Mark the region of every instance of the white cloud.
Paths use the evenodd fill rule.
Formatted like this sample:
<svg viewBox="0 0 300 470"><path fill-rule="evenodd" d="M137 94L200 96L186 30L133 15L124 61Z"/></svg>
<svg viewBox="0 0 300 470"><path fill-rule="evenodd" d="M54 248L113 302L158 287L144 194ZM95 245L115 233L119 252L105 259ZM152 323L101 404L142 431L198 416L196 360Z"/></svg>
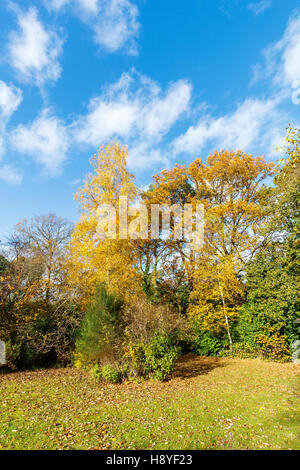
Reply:
<svg viewBox="0 0 300 470"><path fill-rule="evenodd" d="M18 75L18 79L34 83L41 87L46 80L55 80L59 78L61 71L61 67L58 60L62 50L62 39L53 31L46 27L39 21L36 8L32 7L25 13L17 9L17 18L19 29L10 33L7 47L9 64L14 68Z"/></svg>
<svg viewBox="0 0 300 470"><path fill-rule="evenodd" d="M5 150L5 145L3 135L4 132L0 129L0 160L2 160L2 155L4 154Z"/></svg>
<svg viewBox="0 0 300 470"><path fill-rule="evenodd" d="M282 68L281 72L283 75L284 80L286 84L290 85L292 89L300 87L300 13L297 17L293 18L290 22L283 38L281 42L277 44L277 48L282 51Z"/></svg>
<svg viewBox="0 0 300 470"><path fill-rule="evenodd" d="M0 116L3 121L3 119L8 120L13 113L18 107L22 100L22 91L18 88L12 85L8 85L4 82L0 80Z"/></svg>
<svg viewBox="0 0 300 470"><path fill-rule="evenodd" d="M158 84L150 79L132 70L130 74L123 74L117 82L103 88L100 94L90 100L87 113L74 120L72 124L67 126L64 122L54 115L51 109L44 109L41 114L28 124L20 124L9 133L9 144L11 149L31 158L43 168L45 174L49 177L59 175L71 147L78 149L78 144L82 149L99 146L115 139L119 140L129 146L129 163L131 167L142 168L149 167L153 165L159 167L162 163L166 164L169 160L163 152L164 140L172 127L184 113L188 111L191 94L191 84L184 79L170 84L165 91ZM8 100L5 100L5 109L8 113ZM15 93L15 102L19 93ZM1 145L1 133L0 135L0 149Z"/></svg>
<svg viewBox="0 0 300 470"><path fill-rule="evenodd" d="M31 123L27 126L21 125L14 129L10 137L10 143L12 147L21 153L32 157L35 161L43 166L45 175L50 176L54 176L60 173L63 165L67 157L67 152L69 148L69 139L67 131L63 122L53 115L50 110L46 109Z"/></svg>
<svg viewBox="0 0 300 470"><path fill-rule="evenodd" d="M177 120L182 113L186 111L191 97L191 85L185 80L179 80L170 85L164 97L156 96L146 109L142 113L145 121L140 123L144 128L145 135L150 138L156 138L165 134Z"/></svg>
<svg viewBox="0 0 300 470"><path fill-rule="evenodd" d="M292 16L281 39L264 50L265 64L256 68L254 81L264 78L269 78L270 99L249 98L237 106L233 112L217 117L204 114L197 124L189 127L186 132L173 140L172 147L175 154L185 153L194 154L204 149L210 151L225 148L235 150L239 149L250 152L254 151L264 153L271 158L276 158L276 149L284 145L285 133L285 128L290 119L291 111L287 112L284 107L284 101L287 96L291 96L294 104L300 103L300 13ZM261 13L268 5L264 2L257 2L252 4L253 8L257 14Z"/></svg>
<svg viewBox="0 0 300 470"><path fill-rule="evenodd" d="M78 16L82 22L86 24L92 29L95 42L105 50L109 52L115 52L122 49L128 54L137 54L137 48L136 39L138 35L140 26L138 21L139 11L136 5L130 0L52 0L51 2L44 0L48 8L58 11L63 8L66 12L68 8Z"/></svg>
<svg viewBox="0 0 300 470"><path fill-rule="evenodd" d="M276 109L277 104L277 100L272 100L246 99L233 113L217 118L213 118L209 116L204 116L196 126L192 126L182 135L175 139L173 146L175 153L187 153L191 154L201 150L208 144L219 149L224 148L236 150L241 149L248 152L254 146L258 147L262 134L266 140L275 119L279 119Z"/></svg>
<svg viewBox="0 0 300 470"><path fill-rule="evenodd" d="M0 168L0 180L1 180L9 184L17 185L21 184L23 177L23 175L13 167L9 165L5 165L1 167Z"/></svg>
<svg viewBox="0 0 300 470"><path fill-rule="evenodd" d="M110 52L114 52L120 49L126 43L126 52L133 55L137 53L137 46L135 40L138 34L139 29L138 16L138 10L136 6L128 0L104 0L99 8L98 19L93 26L95 37L95 41L105 49Z"/></svg>
<svg viewBox="0 0 300 470"><path fill-rule="evenodd" d="M260 139L260 146L265 149L265 153L273 159L278 159L283 152L281 151L286 145L286 133L285 128L289 119L287 117L283 120L276 122L271 122L269 127L266 132L261 134Z"/></svg>
<svg viewBox="0 0 300 470"><path fill-rule="evenodd" d="M169 154L163 152L161 148L152 147L150 142L136 142L132 142L132 143L129 147L128 163L129 167L133 168L136 170L144 170L148 168L154 169L157 168L161 168L163 164L163 166L169 166L171 158L170 158Z"/></svg>
<svg viewBox="0 0 300 470"><path fill-rule="evenodd" d="M265 65L257 65L254 70L253 83L261 79L271 77L273 84L281 89L282 92L289 94L294 104L300 104L300 17L300 13L292 16L282 37L279 41L266 48L263 52L265 59Z"/></svg>
<svg viewBox="0 0 300 470"><path fill-rule="evenodd" d="M76 138L79 142L87 143L95 146L113 137L113 136L124 137L129 136L136 119L136 113L138 109L135 103L129 103L126 99L118 101L106 102L101 99L103 98L95 98L91 100L89 107L90 111L87 116L86 116L79 121L76 127L78 131Z"/></svg>
<svg viewBox="0 0 300 470"><path fill-rule="evenodd" d="M103 89L101 94L90 100L88 113L77 120L72 127L74 137L79 143L97 146L115 138L120 139L128 143L131 156L130 161L138 165L162 160L160 153L155 149L155 145L161 142L183 113L188 111L191 94L191 84L184 79L170 84L164 93L157 83L144 76L133 72L129 74L123 74L118 82Z"/></svg>
<svg viewBox="0 0 300 470"><path fill-rule="evenodd" d="M6 126L11 116L16 110L20 104L22 100L22 91L18 88L13 85L9 85L4 82L0 80L0 161L5 151L6 145Z"/></svg>
<svg viewBox="0 0 300 470"><path fill-rule="evenodd" d="M97 1L99 0L44 0L45 5L49 10L53 10L57 11L62 9L69 5L72 9L76 8L79 13L89 14L87 13L97 13L99 8L99 3L104 0Z"/></svg>
<svg viewBox="0 0 300 470"><path fill-rule="evenodd" d="M105 2L105 0L96 0L75 0L80 7L85 11L88 13L97 13L99 8L99 2L100 4Z"/></svg>
<svg viewBox="0 0 300 470"><path fill-rule="evenodd" d="M293 103L297 105L300 104L300 80L294 82L294 87L295 89L292 93L291 98Z"/></svg>
<svg viewBox="0 0 300 470"><path fill-rule="evenodd" d="M260 1L259 1L248 4L248 9L252 11L253 12L255 16L257 16L261 14L266 10L270 8L272 4L271 0L262 0Z"/></svg>
<svg viewBox="0 0 300 470"><path fill-rule="evenodd" d="M164 94L158 84L146 77L133 72L132 74L123 74L118 82L104 89L101 94L90 101L88 114L82 117L74 124L76 138L81 142L97 145L108 139L116 137L137 138L143 138L160 141L184 111L188 109L191 93L191 85L184 79L170 84Z"/></svg>
<svg viewBox="0 0 300 470"><path fill-rule="evenodd" d="M57 11L61 9L71 2L71 0L44 0L45 5L49 10L53 10Z"/></svg>

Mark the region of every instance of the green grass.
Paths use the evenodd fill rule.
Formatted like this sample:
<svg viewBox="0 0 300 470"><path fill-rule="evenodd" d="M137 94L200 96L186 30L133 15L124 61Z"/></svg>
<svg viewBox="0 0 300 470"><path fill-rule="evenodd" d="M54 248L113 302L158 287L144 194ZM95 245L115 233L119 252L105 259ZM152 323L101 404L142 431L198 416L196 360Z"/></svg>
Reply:
<svg viewBox="0 0 300 470"><path fill-rule="evenodd" d="M279 364L256 360L222 359L187 356L179 363L173 378L165 383L149 382L114 385L99 384L85 372L72 369L56 369L0 375L0 449L6 449L300 449L298 432L299 424L299 400L296 395L298 366L291 364Z"/></svg>

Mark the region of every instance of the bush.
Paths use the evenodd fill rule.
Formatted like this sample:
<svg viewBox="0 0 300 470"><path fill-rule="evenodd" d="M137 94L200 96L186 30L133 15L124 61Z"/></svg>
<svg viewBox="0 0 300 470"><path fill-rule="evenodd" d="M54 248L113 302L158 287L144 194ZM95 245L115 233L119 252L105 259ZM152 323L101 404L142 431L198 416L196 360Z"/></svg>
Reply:
<svg viewBox="0 0 300 470"><path fill-rule="evenodd" d="M101 379L101 370L98 364L94 364L91 368L90 371L91 375L94 379L98 381L99 380Z"/></svg>
<svg viewBox="0 0 300 470"><path fill-rule="evenodd" d="M123 303L112 294L109 294L104 286L98 287L93 301L85 313L76 343L76 347L74 357L74 364L78 367L88 367L93 364L115 360L120 353L121 347L121 343L124 332L124 326L122 323L122 311Z"/></svg>
<svg viewBox="0 0 300 470"><path fill-rule="evenodd" d="M21 344L13 344L11 340L8 340L5 344L6 359L6 363L5 368L7 368L11 370L17 370L20 359Z"/></svg>
<svg viewBox="0 0 300 470"><path fill-rule="evenodd" d="M259 348L258 347L254 348L251 344L244 342L246 343L234 343L231 351L227 348L228 349L223 349L219 352L221 356L230 357L237 357L242 359L249 358L257 358L260 354Z"/></svg>
<svg viewBox="0 0 300 470"><path fill-rule="evenodd" d="M127 373L130 378L141 376L145 378L154 378L152 379L163 381L168 379L174 369L175 363L180 354L180 349L176 344L176 340L173 335L167 334L158 334L151 339L148 344L138 343L135 344L131 343L125 349L124 356L127 366Z"/></svg>
<svg viewBox="0 0 300 470"><path fill-rule="evenodd" d="M260 351L263 356L272 360L280 362L284 362L290 360L291 356L291 352L289 350L286 345L286 341L287 337L285 335L281 335L277 333L272 334L274 335L268 336L265 334L258 334L255 336L255 340L259 347L260 347Z"/></svg>
<svg viewBox="0 0 300 470"><path fill-rule="evenodd" d="M221 350L228 344L228 340L223 339L218 337L214 334L212 332L200 330L195 327L193 336L192 347L192 351L199 355L208 356L218 356Z"/></svg>
<svg viewBox="0 0 300 470"><path fill-rule="evenodd" d="M58 364L65 365L71 363L72 351L74 348L76 335L82 315L82 313L78 306L72 302L62 302L49 305L42 315L26 328L24 336L25 340L22 352L24 363L27 367L33 366Z"/></svg>
<svg viewBox="0 0 300 470"><path fill-rule="evenodd" d="M267 359L280 362L285 362L291 358L291 354L289 346L295 336L294 332L290 334L290 331L284 320L279 321L277 317L267 310L263 311L255 310L253 305L247 303L242 308L238 323L236 328L237 340L240 350L251 351L251 357L256 356L261 356ZM291 322L291 318L285 321ZM285 335L285 331L289 333Z"/></svg>
<svg viewBox="0 0 300 470"><path fill-rule="evenodd" d="M170 335L167 334L155 336L149 344L145 348L145 360L146 370L151 377L157 380L163 381L167 379L171 374L174 368L176 361L180 354L180 350L174 343L174 338Z"/></svg>
<svg viewBox="0 0 300 470"><path fill-rule="evenodd" d="M126 337L128 338L128 342L147 344L153 339L153 331L160 335L169 334L171 335L184 336L187 327L185 318L180 315L170 306L161 304L154 304L144 299L133 299L130 305L127 306L125 310L126 320Z"/></svg>
<svg viewBox="0 0 300 470"><path fill-rule="evenodd" d="M122 374L120 370L112 365L108 364L102 367L99 366L99 364L94 364L90 371L93 378L98 381L99 380L103 379L105 382L110 383L118 383L120 382L122 378Z"/></svg>
<svg viewBox="0 0 300 470"><path fill-rule="evenodd" d="M116 368L111 365L106 365L101 368L100 373L101 376L105 382L115 384L120 382L122 378L122 375L120 371Z"/></svg>
<svg viewBox="0 0 300 470"><path fill-rule="evenodd" d="M71 362L72 354L75 342L75 336L81 317L80 308L71 302L61 301L54 304L45 305L42 301L30 302L30 310L36 311L36 315L32 315L31 320L26 323L16 324L14 330L10 332L9 339L5 341L7 345L7 368L13 370L50 366L57 364L65 365Z"/></svg>
<svg viewBox="0 0 300 470"><path fill-rule="evenodd" d="M123 355L123 368L126 372L126 376L130 379L135 379L139 377L146 377L145 362L145 355L144 344L138 343L129 342L129 344L124 348Z"/></svg>

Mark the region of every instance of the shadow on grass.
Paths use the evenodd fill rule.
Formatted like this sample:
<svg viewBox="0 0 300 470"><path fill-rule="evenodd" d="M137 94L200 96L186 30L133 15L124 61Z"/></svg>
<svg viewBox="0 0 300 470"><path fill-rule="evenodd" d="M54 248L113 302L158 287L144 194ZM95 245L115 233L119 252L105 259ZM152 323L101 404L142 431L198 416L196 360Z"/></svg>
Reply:
<svg viewBox="0 0 300 470"><path fill-rule="evenodd" d="M220 367L226 367L227 365L224 359L219 358L215 357L211 357L197 356L193 354L187 354L179 359L176 365L176 367L172 375L172 378L186 379L209 373L214 369Z"/></svg>

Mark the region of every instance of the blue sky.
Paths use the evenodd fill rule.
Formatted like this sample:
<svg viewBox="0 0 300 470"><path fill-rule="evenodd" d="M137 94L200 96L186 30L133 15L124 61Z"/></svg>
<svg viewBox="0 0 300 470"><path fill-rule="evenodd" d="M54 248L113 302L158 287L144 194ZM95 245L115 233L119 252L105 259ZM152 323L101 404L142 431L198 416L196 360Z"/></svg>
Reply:
<svg viewBox="0 0 300 470"><path fill-rule="evenodd" d="M275 161L279 156L275 149L282 144L287 124L300 125L300 9L298 1L289 0L48 0L11 2L2 0L0 6L0 239L4 240L18 219L53 212L74 221L78 218L77 207L72 196L90 168L89 157L95 153L98 146L116 139L129 146L129 168L135 173L140 187L149 184L153 173L177 163L186 163L199 156L203 158L216 149L240 149Z"/></svg>

